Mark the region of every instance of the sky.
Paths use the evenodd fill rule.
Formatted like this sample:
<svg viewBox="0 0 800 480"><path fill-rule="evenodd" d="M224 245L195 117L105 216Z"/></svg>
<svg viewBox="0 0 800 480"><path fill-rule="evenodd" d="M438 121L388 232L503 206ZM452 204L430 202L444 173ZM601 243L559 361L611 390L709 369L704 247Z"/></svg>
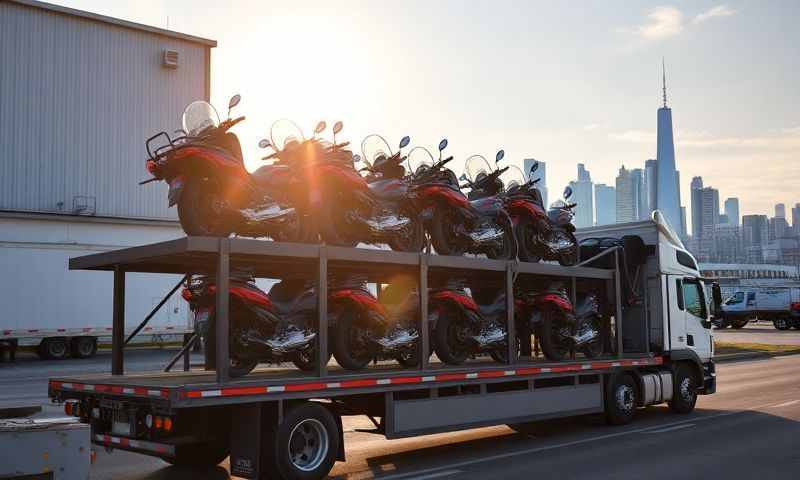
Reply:
<svg viewBox="0 0 800 480"><path fill-rule="evenodd" d="M775 203L800 203L800 68L798 60L800 1L667 2L617 1L546 2L528 1L313 1L108 0L50 0L58 4L217 40L219 46L212 51L212 103L223 112L232 93L244 97L237 111L248 120L236 127L251 171L259 166L258 140L267 136L273 120L290 117L309 133L318 120L345 121L342 136L357 146L367 134L380 133L394 145L406 134L413 143L434 150L442 137L448 138L455 171L460 174L467 156L478 153L490 158L502 147L508 162L521 166L524 157L546 161L551 200L576 174L576 163L585 163L595 183L613 184L619 167L642 168L645 160L656 156L656 109L661 106L661 63L665 59L668 103L672 110L682 201L690 213L689 183L694 175L720 191L720 199L740 197L741 214L774 214Z"/></svg>

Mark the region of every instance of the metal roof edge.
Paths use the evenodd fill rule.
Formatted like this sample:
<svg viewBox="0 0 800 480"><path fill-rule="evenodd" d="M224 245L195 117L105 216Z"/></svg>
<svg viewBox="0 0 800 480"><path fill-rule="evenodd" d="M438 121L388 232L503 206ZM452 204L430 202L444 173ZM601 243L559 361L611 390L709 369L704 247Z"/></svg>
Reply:
<svg viewBox="0 0 800 480"><path fill-rule="evenodd" d="M109 24L129 29L136 30L204 45L212 48L217 46L217 42L213 40L150 26L138 23L85 11L39 1L37 0L0 0L25 6L90 20Z"/></svg>

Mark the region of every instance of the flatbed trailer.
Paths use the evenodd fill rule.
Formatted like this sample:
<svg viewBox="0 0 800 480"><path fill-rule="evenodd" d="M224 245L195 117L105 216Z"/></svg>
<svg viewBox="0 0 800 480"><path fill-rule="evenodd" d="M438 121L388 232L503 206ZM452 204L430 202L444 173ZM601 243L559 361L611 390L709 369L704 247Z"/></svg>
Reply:
<svg viewBox="0 0 800 480"><path fill-rule="evenodd" d="M237 238L191 237L71 259L69 268L114 271L114 331L111 375L53 378L49 384L49 395L92 426L93 444L154 455L176 465L215 465L230 454L231 473L246 478L322 478L345 453L341 416L366 415L375 422L375 433L396 438L501 424L522 430L535 420L603 412L612 424L630 421L636 407L670 401L675 411L691 412L697 394L714 393L714 363L686 349L671 349L670 340L651 339L652 332L665 332L664 325L649 325L655 318L640 318L641 328L622 328L632 317L624 315L618 248L600 254L614 258L614 268L566 267L557 265L313 245L289 244ZM313 373L280 367L260 368L245 377L230 379L226 362L211 362L204 371L191 370L187 360L183 372L123 375L125 272L200 273L216 275L216 339L228 339L228 293L231 269L244 266L254 270L257 277L282 278L289 276L316 278L318 299L317 364ZM506 365L478 357L457 367L430 360L431 342L427 322L427 286L453 276L470 276L507 288L507 338L516 339L513 295L514 283L529 278L560 277L570 282L573 300L578 279L588 279L606 286L613 305L613 353L594 359L576 357L552 363L534 355L520 355L514 340L509 342ZM420 359L417 369L379 363L354 373L322 360L328 358L327 281L329 272L356 272L369 275L370 281L388 283L397 273L416 274L420 301ZM228 342L215 341L213 358L228 358ZM659 252L656 248L649 258L658 265ZM653 305L657 318L665 319Z"/></svg>

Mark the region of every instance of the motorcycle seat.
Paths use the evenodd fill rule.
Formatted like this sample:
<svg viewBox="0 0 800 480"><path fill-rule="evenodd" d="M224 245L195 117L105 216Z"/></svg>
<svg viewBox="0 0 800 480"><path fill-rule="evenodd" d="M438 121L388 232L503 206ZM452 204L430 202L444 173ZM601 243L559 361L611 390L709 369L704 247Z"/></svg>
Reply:
<svg viewBox="0 0 800 480"><path fill-rule="evenodd" d="M285 165L264 165L251 174L256 184L263 186L275 183L278 178L289 174L289 167Z"/></svg>

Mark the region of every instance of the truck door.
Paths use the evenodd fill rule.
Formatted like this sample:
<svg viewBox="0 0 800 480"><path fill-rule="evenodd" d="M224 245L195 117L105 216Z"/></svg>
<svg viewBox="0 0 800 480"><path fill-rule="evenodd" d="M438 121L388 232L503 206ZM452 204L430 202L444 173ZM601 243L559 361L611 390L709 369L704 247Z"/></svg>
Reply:
<svg viewBox="0 0 800 480"><path fill-rule="evenodd" d="M709 319L708 304L705 297L705 290L701 280L694 278L683 278L681 282L682 303L685 317L686 333L686 346L696 351L698 355L702 360L710 359L712 347L711 345L712 339Z"/></svg>
<svg viewBox="0 0 800 480"><path fill-rule="evenodd" d="M756 310L757 305L756 298L756 292L752 291L748 292L747 293L746 305L745 310L750 311Z"/></svg>

